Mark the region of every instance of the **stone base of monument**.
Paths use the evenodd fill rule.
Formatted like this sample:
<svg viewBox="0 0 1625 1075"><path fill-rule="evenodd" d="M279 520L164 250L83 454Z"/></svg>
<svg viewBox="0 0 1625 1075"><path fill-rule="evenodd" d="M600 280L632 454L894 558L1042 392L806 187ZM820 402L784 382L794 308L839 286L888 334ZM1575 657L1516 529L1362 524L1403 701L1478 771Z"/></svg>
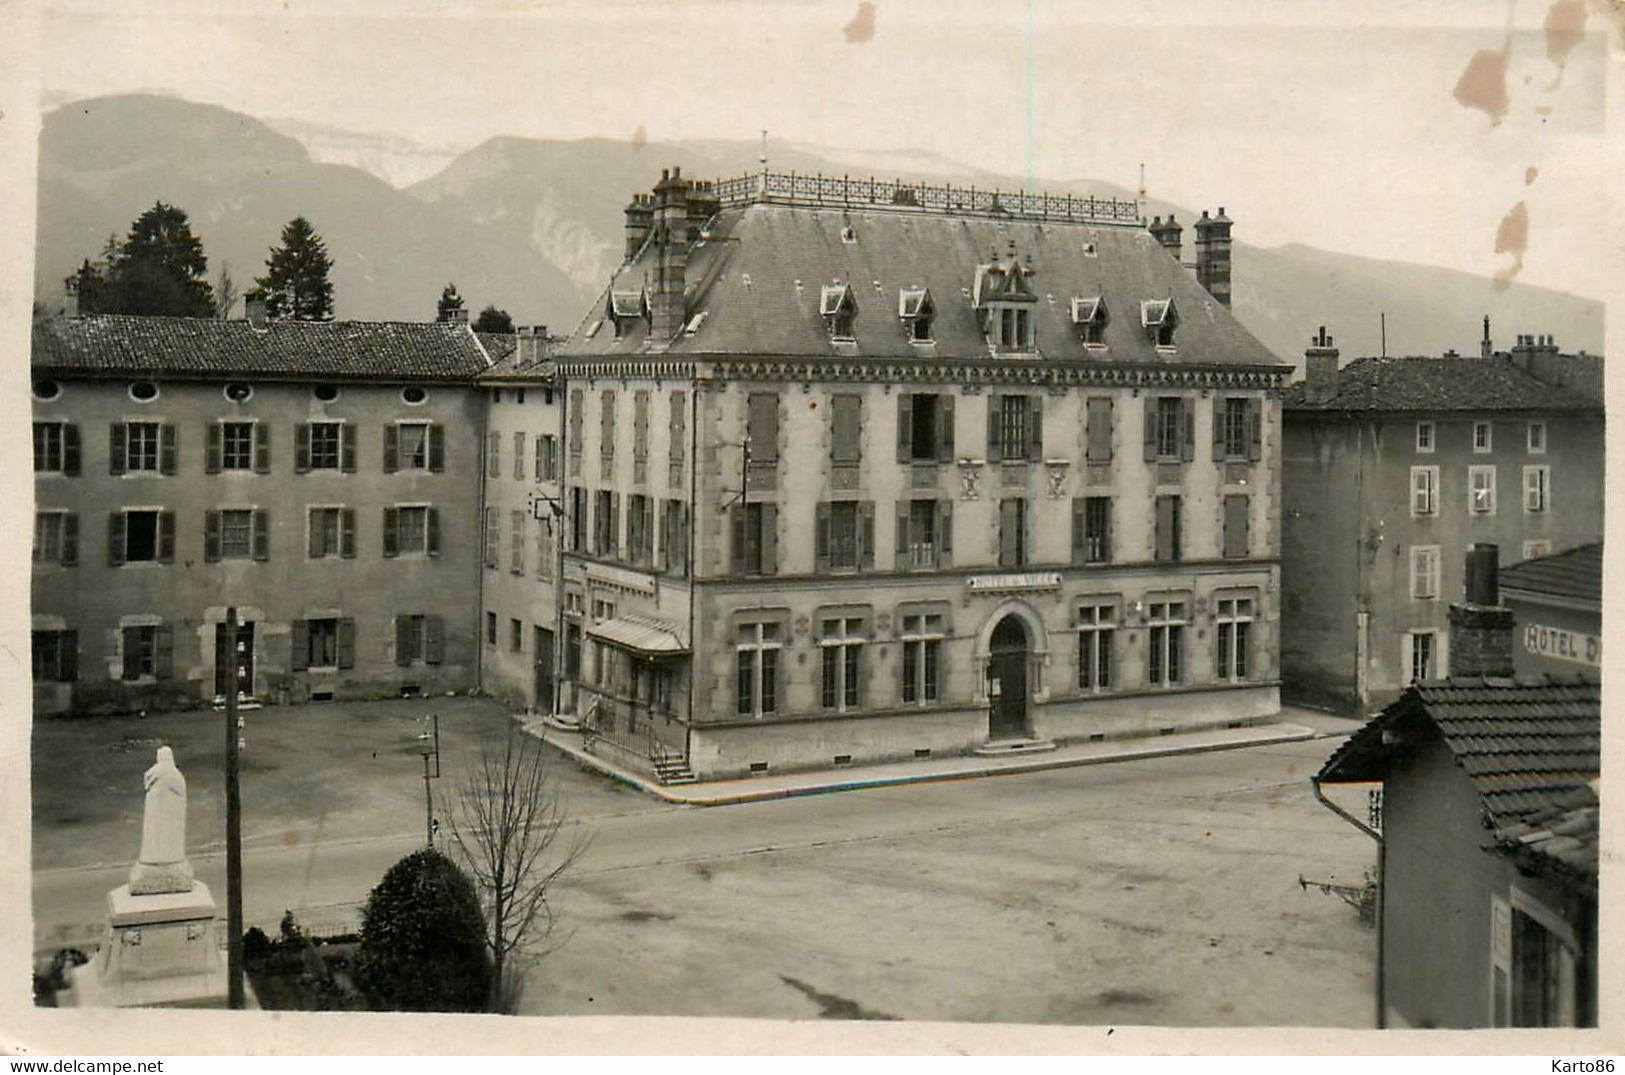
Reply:
<svg viewBox="0 0 1625 1075"><path fill-rule="evenodd" d="M226 960L221 944L221 926L215 921L216 905L208 886L195 880L187 891L156 894L133 894L127 884L108 893L108 930L94 959L71 972L68 990L58 998L61 1007L130 1007L153 1006L224 1007L227 996Z"/></svg>

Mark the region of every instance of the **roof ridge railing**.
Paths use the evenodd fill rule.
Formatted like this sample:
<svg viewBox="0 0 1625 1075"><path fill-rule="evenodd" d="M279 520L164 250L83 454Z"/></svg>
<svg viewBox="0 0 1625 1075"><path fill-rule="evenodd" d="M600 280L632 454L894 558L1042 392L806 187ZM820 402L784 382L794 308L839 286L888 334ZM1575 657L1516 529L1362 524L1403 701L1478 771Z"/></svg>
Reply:
<svg viewBox="0 0 1625 1075"><path fill-rule="evenodd" d="M759 172L716 181L709 185L709 192L724 206L738 206L758 201L831 207L916 209L1008 219L1139 225L1144 220L1137 200L1022 191L1010 191L945 184L814 174Z"/></svg>

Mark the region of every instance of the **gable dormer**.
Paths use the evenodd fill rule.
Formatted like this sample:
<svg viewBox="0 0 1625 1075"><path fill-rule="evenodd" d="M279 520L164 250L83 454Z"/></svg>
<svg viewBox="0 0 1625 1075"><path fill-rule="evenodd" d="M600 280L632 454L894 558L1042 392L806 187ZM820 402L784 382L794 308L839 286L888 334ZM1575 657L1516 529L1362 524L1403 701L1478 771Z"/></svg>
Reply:
<svg viewBox="0 0 1625 1075"><path fill-rule="evenodd" d="M932 326L936 311L928 288L902 288L899 293L899 306L898 313L911 343L925 343L933 341Z"/></svg>
<svg viewBox="0 0 1625 1075"><path fill-rule="evenodd" d="M646 318L650 312L646 292L641 289L637 290L611 290L606 305L606 319L613 323L616 340L622 338L638 320Z"/></svg>
<svg viewBox="0 0 1625 1075"><path fill-rule="evenodd" d="M1151 341L1159 350L1172 350L1175 345L1174 339L1179 320L1176 308L1172 298L1158 300L1146 300L1141 302L1141 323Z"/></svg>
<svg viewBox="0 0 1625 1075"><path fill-rule="evenodd" d="M972 302L987 337L994 350L1002 352L1030 352L1036 350L1034 319L1037 297L1030 280L1036 273L1012 254L1007 259L980 264L977 268L972 290Z"/></svg>
<svg viewBox="0 0 1625 1075"><path fill-rule="evenodd" d="M853 340L857 305L852 290L848 284L837 283L821 287L820 300L820 311L832 340Z"/></svg>
<svg viewBox="0 0 1625 1075"><path fill-rule="evenodd" d="M1088 297L1073 297L1071 301L1071 319L1077 330L1080 342L1089 347L1105 347L1104 333L1109 317L1108 310L1103 298L1099 295Z"/></svg>

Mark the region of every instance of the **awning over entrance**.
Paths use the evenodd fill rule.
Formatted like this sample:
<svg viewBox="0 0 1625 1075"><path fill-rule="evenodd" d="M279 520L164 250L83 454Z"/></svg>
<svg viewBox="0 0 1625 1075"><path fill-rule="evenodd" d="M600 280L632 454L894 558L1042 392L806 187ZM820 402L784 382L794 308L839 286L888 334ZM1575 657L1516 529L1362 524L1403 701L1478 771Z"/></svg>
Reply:
<svg viewBox="0 0 1625 1075"><path fill-rule="evenodd" d="M589 626L585 632L592 637L637 654L649 657L668 657L686 654L690 651L680 638L675 625L652 617L630 614Z"/></svg>

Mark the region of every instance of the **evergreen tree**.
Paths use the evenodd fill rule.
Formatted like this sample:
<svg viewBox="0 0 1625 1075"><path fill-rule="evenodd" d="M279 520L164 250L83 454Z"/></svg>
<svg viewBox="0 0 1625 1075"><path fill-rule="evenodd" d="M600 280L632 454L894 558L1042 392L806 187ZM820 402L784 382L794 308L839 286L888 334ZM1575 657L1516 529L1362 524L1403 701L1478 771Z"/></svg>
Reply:
<svg viewBox="0 0 1625 1075"><path fill-rule="evenodd" d="M280 246L271 249L267 264L267 275L256 278L256 282L266 293L266 311L269 318L299 321L330 321L333 317L332 286L327 276L332 264L322 240L303 216L297 216L282 229Z"/></svg>
<svg viewBox="0 0 1625 1075"><path fill-rule="evenodd" d="M376 1009L404 1011L481 1011L487 1006L492 971L483 914L474 883L455 863L435 849L422 849L393 864L370 894L362 910L362 927L354 971L355 982Z"/></svg>
<svg viewBox="0 0 1625 1075"><path fill-rule="evenodd" d="M187 214L181 209L159 202L139 216L106 271L106 299L98 305L99 312L150 315L209 317L215 312L212 289L206 278L207 262L200 240L192 233Z"/></svg>
<svg viewBox="0 0 1625 1075"><path fill-rule="evenodd" d="M513 319L507 312L489 304L479 314L473 325L473 331L485 333L513 334L515 330Z"/></svg>

